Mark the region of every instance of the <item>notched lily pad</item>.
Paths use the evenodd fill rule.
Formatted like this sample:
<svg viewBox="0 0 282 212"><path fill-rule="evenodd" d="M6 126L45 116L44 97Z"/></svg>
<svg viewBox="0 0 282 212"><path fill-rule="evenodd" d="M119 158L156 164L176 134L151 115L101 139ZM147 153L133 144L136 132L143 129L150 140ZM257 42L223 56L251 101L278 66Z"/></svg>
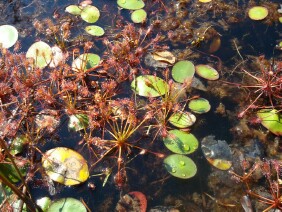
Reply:
<svg viewBox="0 0 282 212"><path fill-rule="evenodd" d="M261 119L261 124L270 131L276 135L281 136L282 136L282 116L280 112L279 112L275 109L262 109L257 112L257 116Z"/></svg>
<svg viewBox="0 0 282 212"><path fill-rule="evenodd" d="M64 198L57 200L51 204L47 211L48 212L87 212L87 210L86 208L81 201L77 200L78 199L67 197L69 198Z"/></svg>
<svg viewBox="0 0 282 212"><path fill-rule="evenodd" d="M85 27L85 31L89 34L95 36L99 36L97 37L104 35L105 32L103 28L99 26L93 25Z"/></svg>
<svg viewBox="0 0 282 212"><path fill-rule="evenodd" d="M82 8L77 5L70 5L66 7L65 10L67 12L73 15L80 15L82 10Z"/></svg>
<svg viewBox="0 0 282 212"><path fill-rule="evenodd" d="M191 114L193 113L185 112L177 112L173 114L172 114L169 119L169 122L173 125L179 128L186 128L191 126L195 123L196 119L195 115Z"/></svg>
<svg viewBox="0 0 282 212"><path fill-rule="evenodd" d="M131 20L135 23L142 23L146 21L147 15L146 11L142 9L138 9L131 13Z"/></svg>
<svg viewBox="0 0 282 212"><path fill-rule="evenodd" d="M168 133L167 137L164 137L163 140L166 147L170 150L175 153L182 154L188 154L192 153L198 149L198 147L199 143L197 139L193 134L189 133L179 130L169 130Z"/></svg>
<svg viewBox="0 0 282 212"><path fill-rule="evenodd" d="M96 7L91 5L88 5L84 7L83 8L80 15L81 15L81 18L88 23L94 23L99 20L100 15L100 11Z"/></svg>
<svg viewBox="0 0 282 212"><path fill-rule="evenodd" d="M32 58L34 61L35 66L39 68L43 68L47 66L51 61L53 53L51 47L46 43L42 41L38 41L31 45L26 54L26 58Z"/></svg>
<svg viewBox="0 0 282 212"><path fill-rule="evenodd" d="M190 101L188 105L189 109L193 111L195 113L201 114L204 113L208 112L211 108L211 107L208 100L207 100L203 98L197 98L199 99L194 99Z"/></svg>
<svg viewBox="0 0 282 212"><path fill-rule="evenodd" d="M183 60L185 61L179 61L173 66L172 71L172 75L173 79L177 82L182 83L188 80L191 80L192 82L192 79L195 73L195 68L194 64L190 61Z"/></svg>
<svg viewBox="0 0 282 212"><path fill-rule="evenodd" d="M141 0L117 0L117 2L118 6L125 9L134 10L142 9L145 5L145 3Z"/></svg>
<svg viewBox="0 0 282 212"><path fill-rule="evenodd" d="M2 48L9 48L13 46L16 42L18 39L18 32L16 28L14 26L10 25L1 25L0 28L0 49L2 45Z"/></svg>
<svg viewBox="0 0 282 212"><path fill-rule="evenodd" d="M148 97L156 97L164 95L167 91L168 89L168 85L165 81L158 77L151 75L143 75L136 78L136 79L132 81L131 86L131 87L138 95Z"/></svg>
<svg viewBox="0 0 282 212"><path fill-rule="evenodd" d="M194 68L196 69L196 73L203 78L209 80L217 80L219 77L219 73L212 67L208 65L206 65L200 64L202 65L198 65Z"/></svg>
<svg viewBox="0 0 282 212"><path fill-rule="evenodd" d="M75 151L64 147L58 147L53 149L48 150L43 156L42 160L42 164L47 174L52 180L60 183L66 185L74 185L82 183L86 181L89 177L89 173L88 166L85 159L81 155Z"/></svg>
<svg viewBox="0 0 282 212"><path fill-rule="evenodd" d="M232 155L231 150L226 141L222 140L214 140L215 136L211 135L210 135L203 138L201 144L201 148L205 157L210 164L217 168L221 170L228 170L232 165Z"/></svg>
<svg viewBox="0 0 282 212"><path fill-rule="evenodd" d="M249 8L248 14L249 18L253 20L262 20L267 17L268 13L268 9L266 7L260 6L256 6L252 7L250 10Z"/></svg>
<svg viewBox="0 0 282 212"><path fill-rule="evenodd" d="M164 165L167 171L172 175L176 177L184 179L188 179L196 175L197 169L196 165L193 161L193 160L186 156L177 154L172 154L174 155L170 155L164 159Z"/></svg>

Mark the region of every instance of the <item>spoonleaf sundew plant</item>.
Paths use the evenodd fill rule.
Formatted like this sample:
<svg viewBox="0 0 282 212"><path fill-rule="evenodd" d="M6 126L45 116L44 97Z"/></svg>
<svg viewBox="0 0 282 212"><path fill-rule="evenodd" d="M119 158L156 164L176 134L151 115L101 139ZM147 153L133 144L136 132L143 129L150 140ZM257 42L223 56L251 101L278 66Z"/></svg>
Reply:
<svg viewBox="0 0 282 212"><path fill-rule="evenodd" d="M155 0L79 1L3 0L0 5L0 126L0 211L67 211L71 210L88 211L122 211L126 209L134 211L198 211L203 210L214 211L227 208L264 210L281 209L280 184L281 117L282 49L273 45L281 43L281 12L279 0L268 0L264 2L220 0L199 1ZM257 18L256 7L268 12ZM263 186L263 194L258 190ZM239 119L235 114L239 111Z"/></svg>

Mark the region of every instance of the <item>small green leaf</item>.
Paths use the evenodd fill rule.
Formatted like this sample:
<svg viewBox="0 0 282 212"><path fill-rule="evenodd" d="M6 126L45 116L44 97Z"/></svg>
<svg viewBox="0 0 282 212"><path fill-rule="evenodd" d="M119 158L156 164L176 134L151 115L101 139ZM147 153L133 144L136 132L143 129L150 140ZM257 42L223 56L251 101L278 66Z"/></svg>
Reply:
<svg viewBox="0 0 282 212"><path fill-rule="evenodd" d="M69 198L63 198L56 201L51 204L47 211L48 212L88 212L83 204L83 203L76 199L68 197Z"/></svg>
<svg viewBox="0 0 282 212"><path fill-rule="evenodd" d="M191 126L195 123L196 119L195 115L191 114L193 113L185 112L177 112L173 114L172 114L169 119L169 122L173 125L179 128L186 128Z"/></svg>
<svg viewBox="0 0 282 212"><path fill-rule="evenodd" d="M0 27L0 49L2 45L2 48L9 48L13 46L16 42L18 39L18 33L17 29L13 26L9 25L3 25L1 26Z"/></svg>
<svg viewBox="0 0 282 212"><path fill-rule="evenodd" d="M100 15L100 11L96 7L91 5L88 5L84 7L81 12L81 18L88 23L94 23L99 19Z"/></svg>
<svg viewBox="0 0 282 212"><path fill-rule="evenodd" d="M261 120L262 125L268 129L270 131L276 135L281 136L282 136L282 117L281 113L280 113L275 109L262 109L257 112L257 115Z"/></svg>
<svg viewBox="0 0 282 212"><path fill-rule="evenodd" d="M167 137L164 137L163 140L166 147L170 150L175 153L182 154L188 154L192 153L198 149L198 147L199 143L197 139L193 134L189 133L179 130L170 130L168 133Z"/></svg>
<svg viewBox="0 0 282 212"><path fill-rule="evenodd" d="M46 43L42 41L38 41L31 45L26 54L26 58L30 58L34 59L34 65L39 68L43 68L47 66L51 61L52 57L52 50L50 46Z"/></svg>
<svg viewBox="0 0 282 212"><path fill-rule="evenodd" d="M209 111L211 107L208 100L207 100L203 98L197 98L199 99L194 99L190 101L188 105L189 109L190 109L195 113L196 113L200 114L205 113Z"/></svg>
<svg viewBox="0 0 282 212"><path fill-rule="evenodd" d="M117 2L118 6L125 9L134 10L142 9L145 5L145 3L141 0L117 0Z"/></svg>
<svg viewBox="0 0 282 212"><path fill-rule="evenodd" d="M193 77L195 73L195 68L194 64L190 61L189 61L183 60L185 61L180 61L175 64L172 69L172 75L173 79L177 82L182 83L188 80L192 80Z"/></svg>
<svg viewBox="0 0 282 212"><path fill-rule="evenodd" d="M217 80L219 77L219 73L212 67L208 65L198 65L194 68L196 68L196 73L203 78L209 80Z"/></svg>
<svg viewBox="0 0 282 212"><path fill-rule="evenodd" d="M164 95L167 91L168 89L168 85L165 81L158 77L151 75L144 75L138 77L134 80L132 81L131 86L131 87L138 95L148 97L156 97Z"/></svg>
<svg viewBox="0 0 282 212"><path fill-rule="evenodd" d="M142 23L146 21L147 15L146 11L142 9L138 9L140 10L134 10L136 11L132 12L131 16L131 20L135 23Z"/></svg>
<svg viewBox="0 0 282 212"><path fill-rule="evenodd" d="M65 11L73 15L80 15L82 10L79 6L75 5L70 5L66 7Z"/></svg>
<svg viewBox="0 0 282 212"><path fill-rule="evenodd" d="M196 165L193 161L193 160L186 156L177 154L172 154L174 155L170 155L164 159L164 165L167 171L172 175L179 178L184 179L188 179L192 177L197 173L197 169Z"/></svg>
<svg viewBox="0 0 282 212"><path fill-rule="evenodd" d="M93 25L85 27L85 31L89 34L95 36L101 36L105 34L103 33L105 33L103 28L95 25Z"/></svg>

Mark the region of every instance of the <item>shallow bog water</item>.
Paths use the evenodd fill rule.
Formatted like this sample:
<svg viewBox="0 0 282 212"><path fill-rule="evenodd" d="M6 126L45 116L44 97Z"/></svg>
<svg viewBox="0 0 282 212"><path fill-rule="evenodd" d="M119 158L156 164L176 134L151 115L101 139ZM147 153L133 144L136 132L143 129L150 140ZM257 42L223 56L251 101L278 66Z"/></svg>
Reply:
<svg viewBox="0 0 282 212"><path fill-rule="evenodd" d="M197 114L197 122L189 130L201 141L205 136L214 135L216 139L225 140L235 151L242 151L246 142L240 141L247 137L237 132L238 124L237 114L244 109L249 102L247 96L249 91L236 89L238 86L223 87L223 81L237 83L242 81L242 74L240 70L244 64L251 69L250 62L263 54L267 60L281 60L281 52L275 48L282 38L281 34L282 24L277 20L278 13L270 10L270 16L266 20L258 21L250 20L247 15L248 9L256 3L246 1L223 1L215 0L208 3L201 3L196 0L189 1L171 1L147 0L144 7L148 14L147 22L140 24L133 24L134 29L141 32L138 41L140 46L148 45L157 35L162 37L158 43L160 47L166 46L169 51L175 54L177 60L189 60L196 64L209 64L214 66L220 74L220 81L213 82L201 80L206 90L193 89L187 93L189 97L198 95L209 100L212 109L206 114ZM43 152L59 146L71 148L81 153L87 160L90 170L90 177L85 183L75 186L66 186L54 183L55 191L50 192L50 188L41 184L42 175L36 172L34 180L29 182L31 193L34 199L48 196L53 200L65 197L73 197L84 201L91 211L113 211L121 196L131 191L140 191L146 195L148 203L148 210L158 206L164 206L158 211L173 208L183 211L194 211L205 210L210 211L243 210L240 204L240 198L244 193L241 188L228 186L228 182L231 178L227 171L220 171L212 167L207 161L200 148L189 156L196 164L198 169L197 173L193 178L184 180L169 175L163 166L163 159L149 153L141 154L139 150L132 148L124 158L127 162L123 168L126 174L121 187L117 188L114 177L118 169L116 162L117 155L115 151L95 166L90 166L97 161L86 147L79 144L85 133L70 131L67 125L68 117L65 113L61 118L61 124L55 136L46 138L46 143L37 147ZM18 1L3 1L1 24L12 24L19 30L19 40L21 44L21 51L26 52L30 45L39 39L52 45L63 42L70 56L65 63L72 64L73 50L77 45L83 53L81 42L94 41L94 47L89 51L99 55L105 60L111 52L104 44L106 39L113 43L121 41L127 37L120 37L122 31L128 23L133 23L130 19L131 11L118 8L115 0L92 1L99 10L101 14L97 24L105 29L105 35L101 37L91 37L85 33L84 28L88 24L79 19L65 12L65 6L79 3L73 0L49 1L32 0ZM158 137L152 142L155 134L146 134L145 128L141 128L131 139L137 141L136 145L153 152L159 152L165 155L172 154L164 146L162 140ZM60 31L55 36L48 34L47 29L38 31L35 21L43 22L49 19L54 23L59 26L71 19L72 23L70 29L71 37L64 40ZM129 79L120 83L119 92L113 99L128 98L135 98L129 84L133 81ZM146 66L144 57L140 57L139 64L135 67L146 70L151 74L161 75L165 69ZM267 146L263 145L257 135L251 134L248 139L259 143L258 147L262 153ZM280 1L276 0L262 3L273 10L278 10ZM208 193L224 202L231 203L232 207L217 204L204 193ZM102 173L104 168L112 167L113 171L105 183L105 175L93 176ZM216 38L220 40L216 51L209 51ZM250 126L250 128L265 131L262 126ZM156 50L153 45L145 50L150 53ZM101 128L92 133L101 137ZM224 111L218 108L220 104L224 105ZM110 135L107 131L104 138L109 139ZM37 161L42 157L38 152ZM249 154L256 150L250 148ZM217 182L226 179L226 183ZM249 70L257 75L256 70ZM262 156L273 157L266 154ZM257 207L253 202L253 208ZM272 141L274 136L270 135Z"/></svg>

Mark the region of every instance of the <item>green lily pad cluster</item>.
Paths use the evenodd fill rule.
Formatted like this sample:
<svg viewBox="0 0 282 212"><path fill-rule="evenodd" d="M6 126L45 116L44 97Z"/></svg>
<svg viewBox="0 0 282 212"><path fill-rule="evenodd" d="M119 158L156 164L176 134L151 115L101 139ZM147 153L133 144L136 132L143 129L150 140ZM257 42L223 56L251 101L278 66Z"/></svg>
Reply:
<svg viewBox="0 0 282 212"><path fill-rule="evenodd" d="M131 20L135 23L142 23L146 21L147 17L147 12L143 9L142 9L145 5L146 4L142 1L144 0L117 0L117 2L118 6L124 9L133 10L134 10L131 14Z"/></svg>
<svg viewBox="0 0 282 212"><path fill-rule="evenodd" d="M194 66L194 65L191 61L183 60L184 61L179 61L173 66L172 71L172 76L175 81L180 83L189 82L193 79L195 72L201 77L208 80L217 80L219 77L219 73L212 67L208 65L200 64L196 66Z"/></svg>
<svg viewBox="0 0 282 212"><path fill-rule="evenodd" d="M65 11L73 15L79 16L80 15L82 19L83 20L88 23L92 23L90 24L97 22L100 16L100 12L98 8L92 5L81 6L75 5L68 5L70 6L66 7ZM89 25L91 26L86 26L85 29L86 33L87 33L94 36L101 36L105 33L103 28L99 26L95 25Z"/></svg>

